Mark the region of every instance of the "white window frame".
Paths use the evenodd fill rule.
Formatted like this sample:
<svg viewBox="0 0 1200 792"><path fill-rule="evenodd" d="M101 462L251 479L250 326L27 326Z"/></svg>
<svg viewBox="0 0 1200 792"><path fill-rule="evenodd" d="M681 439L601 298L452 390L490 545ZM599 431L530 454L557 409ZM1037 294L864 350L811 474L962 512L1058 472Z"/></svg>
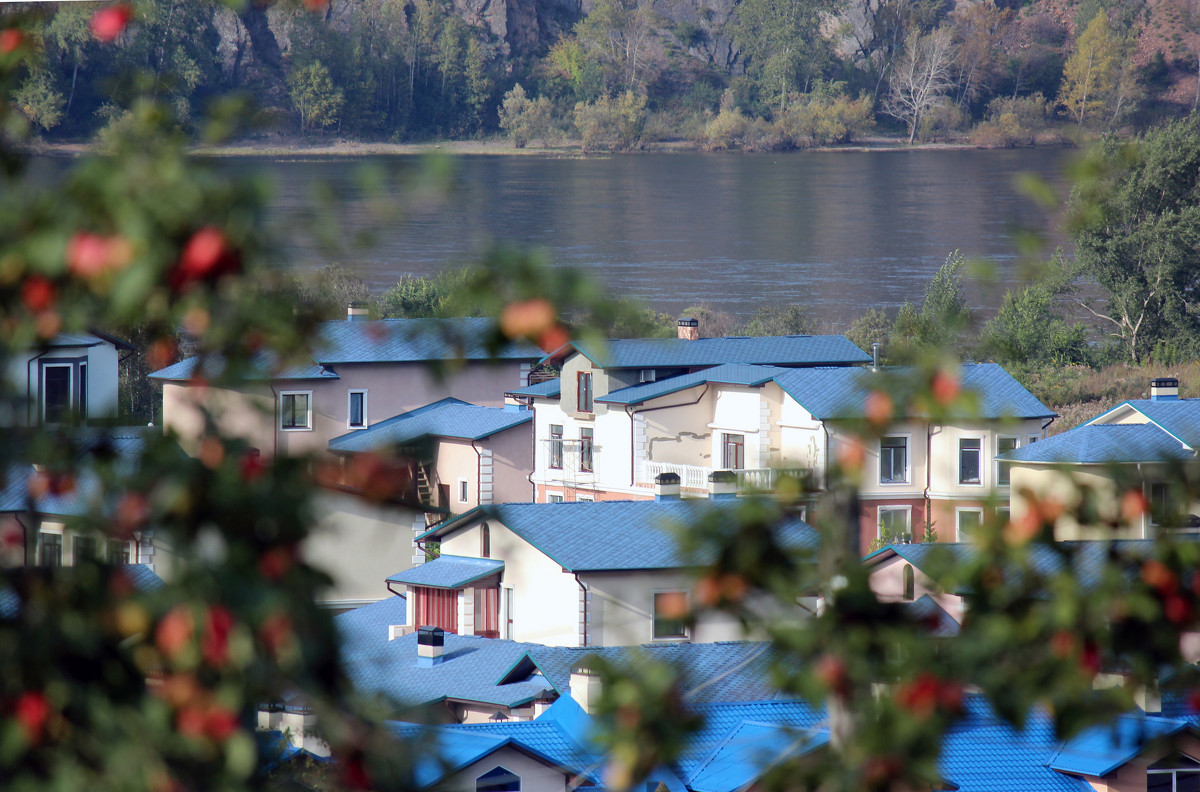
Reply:
<svg viewBox="0 0 1200 792"><path fill-rule="evenodd" d="M910 542L912 538L912 505L880 505L877 509L877 539L882 539L882 516L884 512L903 512L905 515L905 523L907 527L907 536Z"/></svg>
<svg viewBox="0 0 1200 792"><path fill-rule="evenodd" d="M986 442L984 437L977 435L966 435L957 437L956 450L957 462L956 466L957 472L957 482L959 486L970 487L984 487L986 466L983 464L986 457ZM964 481L963 477L962 454L963 450L962 441L977 440L979 444L977 451L979 458L978 462L979 480L975 482Z"/></svg>
<svg viewBox="0 0 1200 792"><path fill-rule="evenodd" d="M1028 444L1036 443L1040 439L1040 435L1029 435L1028 440Z"/></svg>
<svg viewBox="0 0 1200 792"><path fill-rule="evenodd" d="M996 487L1001 488L1008 488L1011 484L1011 462L1003 462L997 459L995 462L995 477ZM996 456L1002 453L1007 453L1006 450L1001 450L1001 441L1006 440L1012 440L1014 443L1013 449L1008 450L1015 450L1022 447L1020 436L1004 435L998 435L996 438ZM1001 470L1006 463L1009 467L1010 483L1002 483Z"/></svg>
<svg viewBox="0 0 1200 792"><path fill-rule="evenodd" d="M76 392L77 388L75 368L76 370L76 362L57 362L53 359L43 360L39 369L38 398L40 405L39 413L42 424L47 424L46 411L47 404L45 394L45 372L52 368L66 368L68 372L68 382L67 389L68 395L67 422L76 409Z"/></svg>
<svg viewBox="0 0 1200 792"><path fill-rule="evenodd" d="M565 502L565 496L560 493L547 493L547 503L560 503Z"/></svg>
<svg viewBox="0 0 1200 792"><path fill-rule="evenodd" d="M457 502L461 504L469 503L469 480L465 478L459 478L457 481L457 487L456 491L457 495Z"/></svg>
<svg viewBox="0 0 1200 792"><path fill-rule="evenodd" d="M905 486L911 483L912 460L911 456L912 446L912 433L890 433L880 438L879 445L879 485L885 487ZM905 462L904 477L902 481L884 481L882 475L883 440L889 438L900 438L905 440Z"/></svg>
<svg viewBox="0 0 1200 792"><path fill-rule="evenodd" d="M110 537L105 540L104 545L103 554L106 562L110 564L117 564L118 562L114 559L112 550L114 544L124 545L125 551L129 558L129 562L120 562L120 563L137 564L137 559L136 552L133 541L129 540L115 539Z"/></svg>
<svg viewBox="0 0 1200 792"><path fill-rule="evenodd" d="M278 415L278 426L280 431L287 432L313 431L313 390L289 390L279 392L277 405ZM283 426L283 402L286 396L306 396L308 406L305 426L287 427Z"/></svg>
<svg viewBox="0 0 1200 792"><path fill-rule="evenodd" d="M690 607L690 593L687 589L675 588L652 589L650 614L651 618L651 641L656 643L671 642L683 642L691 639L690 629L686 623L686 619L680 620L684 622L682 634L662 637L657 636L657 625L655 601L659 594L680 594L685 598L685 607Z"/></svg>
<svg viewBox="0 0 1200 792"><path fill-rule="evenodd" d="M43 546L43 536L57 536L58 540L59 552L58 567L66 566L67 562L67 555L68 549L66 540L65 531L60 527L46 528L48 527L39 527L37 532L36 559L36 566L42 566Z"/></svg>
<svg viewBox="0 0 1200 792"><path fill-rule="evenodd" d="M961 542L970 541L970 537L963 534L961 522L961 516L965 513L973 513L977 514L979 520L978 524L981 528L984 524L984 511L982 507L955 507L955 519L956 541Z"/></svg>
<svg viewBox="0 0 1200 792"><path fill-rule="evenodd" d="M347 395L347 427L350 429L364 429L369 427L368 408L368 393L367 389L350 389ZM353 399L355 394L361 394L362 398L362 424L354 424L351 422L353 412L352 407Z"/></svg>
<svg viewBox="0 0 1200 792"><path fill-rule="evenodd" d="M576 502L594 502L595 500L594 496L582 495L576 494L575 499Z"/></svg>

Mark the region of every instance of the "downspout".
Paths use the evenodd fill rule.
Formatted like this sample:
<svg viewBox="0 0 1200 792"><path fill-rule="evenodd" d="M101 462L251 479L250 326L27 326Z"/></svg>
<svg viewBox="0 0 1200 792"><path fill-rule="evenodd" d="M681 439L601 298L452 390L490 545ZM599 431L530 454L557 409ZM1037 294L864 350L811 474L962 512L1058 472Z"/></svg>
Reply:
<svg viewBox="0 0 1200 792"><path fill-rule="evenodd" d="M588 588L580 579L578 573L573 573L576 580L583 594L582 636L582 646L588 646Z"/></svg>
<svg viewBox="0 0 1200 792"><path fill-rule="evenodd" d="M31 528L22 522L19 514L14 513L14 518L21 527L23 532L24 540L24 566L35 566L36 557L31 558L30 539ZM37 554L35 549L32 553Z"/></svg>
<svg viewBox="0 0 1200 792"><path fill-rule="evenodd" d="M482 500L482 493L481 482L482 484L481 464L482 456L479 449L476 445L477 440L471 440L471 446L477 455L476 474L476 496L477 506L483 505ZM495 483L493 473L493 488Z"/></svg>
<svg viewBox="0 0 1200 792"><path fill-rule="evenodd" d="M272 459L278 458L278 443L280 430L279 427L281 417L279 413L279 396L272 382L268 382L268 386L272 394L273 398L272 414L273 418L272 422L273 452Z"/></svg>
<svg viewBox="0 0 1200 792"><path fill-rule="evenodd" d="M48 349L27 360L27 419L26 426L32 426L30 412L33 403L32 401L31 378L32 380L31 368L33 363L48 354L50 350Z"/></svg>
<svg viewBox="0 0 1200 792"><path fill-rule="evenodd" d="M640 410L630 410L634 405L627 405L623 408L630 420L630 487L636 486L634 480L634 472L635 468L634 453L633 417L635 413L641 413L694 405L704 398L710 386L709 383L705 383L704 388L694 401L648 408L644 408Z"/></svg>
<svg viewBox="0 0 1200 792"><path fill-rule="evenodd" d="M940 426L935 433L933 424L929 424L927 430L927 445L925 462L926 474L926 483L924 491L925 524L932 524L931 517L931 499L930 495L931 485L931 475L932 467L931 463L932 455L932 439L935 434L940 434L941 431Z"/></svg>
<svg viewBox="0 0 1200 792"><path fill-rule="evenodd" d="M1038 439L1046 439L1046 429L1055 421L1058 416L1052 416L1046 423L1042 425L1041 429L1041 433L1042 437Z"/></svg>

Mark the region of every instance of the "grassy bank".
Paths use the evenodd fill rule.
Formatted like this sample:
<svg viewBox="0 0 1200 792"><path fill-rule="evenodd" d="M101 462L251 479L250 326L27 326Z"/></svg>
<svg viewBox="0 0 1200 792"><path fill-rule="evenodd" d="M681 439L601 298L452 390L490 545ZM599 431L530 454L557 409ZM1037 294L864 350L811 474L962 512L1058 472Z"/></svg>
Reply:
<svg viewBox="0 0 1200 792"><path fill-rule="evenodd" d="M1094 369L1083 367L1049 367L1012 370L1013 375L1044 403L1061 415L1049 428L1049 434L1057 434L1080 424L1128 399L1148 398L1151 379L1158 377L1174 377L1180 379L1180 398L1200 397L1200 362L1173 366L1153 365L1143 366L1117 365Z"/></svg>

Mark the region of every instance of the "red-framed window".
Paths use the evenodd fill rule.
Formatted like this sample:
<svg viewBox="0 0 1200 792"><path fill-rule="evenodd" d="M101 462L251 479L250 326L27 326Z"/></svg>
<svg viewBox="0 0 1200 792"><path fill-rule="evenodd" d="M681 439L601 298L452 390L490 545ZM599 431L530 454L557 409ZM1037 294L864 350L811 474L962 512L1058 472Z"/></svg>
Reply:
<svg viewBox="0 0 1200 792"><path fill-rule="evenodd" d="M458 590L452 590L423 587L414 587L416 598L416 626L428 626L437 627L449 632L457 633Z"/></svg>
<svg viewBox="0 0 1200 792"><path fill-rule="evenodd" d="M577 404L578 412L589 413L593 412L593 387L592 372L577 372Z"/></svg>

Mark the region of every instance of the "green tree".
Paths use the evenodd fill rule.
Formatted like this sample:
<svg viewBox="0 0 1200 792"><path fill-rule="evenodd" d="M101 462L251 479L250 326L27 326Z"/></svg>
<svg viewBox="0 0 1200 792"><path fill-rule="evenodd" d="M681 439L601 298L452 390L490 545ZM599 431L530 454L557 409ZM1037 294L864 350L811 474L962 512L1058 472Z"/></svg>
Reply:
<svg viewBox="0 0 1200 792"><path fill-rule="evenodd" d="M516 148L523 148L531 139L538 138L545 142L550 132L552 106L548 97L539 97L535 100L530 100L521 84L517 83L504 97L498 112L501 129L507 132Z"/></svg>
<svg viewBox="0 0 1200 792"><path fill-rule="evenodd" d="M1086 364L1089 360L1088 334L1084 325L1068 320L1063 303L1073 295L1074 275L1059 253L1041 272L1034 282L1006 294L997 316L987 322L981 332L980 349L982 355L1007 364L1049 364L1057 366Z"/></svg>
<svg viewBox="0 0 1200 792"><path fill-rule="evenodd" d="M327 68L318 60L294 70L287 78L291 100L300 118L302 134L314 128L327 128L337 123L340 111L344 101L343 92L334 85Z"/></svg>
<svg viewBox="0 0 1200 792"><path fill-rule="evenodd" d="M1064 66L1063 79L1058 100L1081 127L1090 118L1101 117L1110 126L1131 109L1137 90L1131 59L1133 42L1112 30L1106 11L1096 14L1076 42L1075 50Z"/></svg>
<svg viewBox="0 0 1200 792"><path fill-rule="evenodd" d="M655 32L660 23L651 0L597 0L589 14L574 26L574 35L586 60L592 62L599 71L605 91L615 93L627 91L644 92L659 66L654 47Z"/></svg>
<svg viewBox="0 0 1200 792"><path fill-rule="evenodd" d="M633 149L640 140L646 119L646 97L629 90L615 97L605 95L594 101L577 103L574 110L574 122L581 134L583 150L591 150L602 147L624 150Z"/></svg>
<svg viewBox="0 0 1200 792"><path fill-rule="evenodd" d="M837 12L841 4L838 0L744 0L737 7L737 17L733 29L734 40L747 58L747 69L755 79L763 95L777 97L780 112L785 112L789 95L794 92L807 90L809 83L822 75L832 58L832 46L820 27L826 16Z"/></svg>
<svg viewBox="0 0 1200 792"><path fill-rule="evenodd" d="M45 68L32 69L28 76L13 94L12 99L16 107L25 117L45 131L49 130L57 126L63 118L66 100L53 84L53 77Z"/></svg>
<svg viewBox="0 0 1200 792"><path fill-rule="evenodd" d="M1136 364L1160 341L1170 341L1191 349L1199 327L1194 296L1200 286L1200 118L1193 115L1142 135L1129 145L1108 137L1088 161L1091 178L1077 185L1071 196L1072 218L1071 229L1076 248L1076 259L1084 276L1093 279L1105 292L1106 301L1102 309L1086 308L1112 327L1129 360Z"/></svg>
<svg viewBox="0 0 1200 792"><path fill-rule="evenodd" d="M381 297L380 309L384 318L423 318L453 316L477 316L480 308L464 305L458 301L471 277L470 270L465 269L447 270L430 277L404 276Z"/></svg>
<svg viewBox="0 0 1200 792"><path fill-rule="evenodd" d="M783 306L766 306L759 308L749 322L739 331L739 335L762 336L807 335L816 332L816 323L805 307L797 304L791 304Z"/></svg>

